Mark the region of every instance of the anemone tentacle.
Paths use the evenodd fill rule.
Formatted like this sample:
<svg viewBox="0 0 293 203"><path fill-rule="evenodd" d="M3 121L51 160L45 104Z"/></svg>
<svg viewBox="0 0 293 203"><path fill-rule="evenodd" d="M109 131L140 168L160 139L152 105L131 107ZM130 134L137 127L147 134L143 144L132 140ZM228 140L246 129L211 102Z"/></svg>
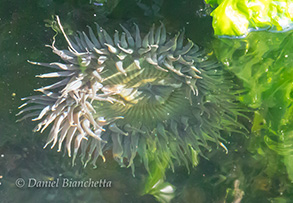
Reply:
<svg viewBox="0 0 293 203"><path fill-rule="evenodd" d="M18 108L26 107L17 115L30 112L20 119L36 116L32 121L41 121L34 130L42 132L52 123L52 126L45 147L52 143L51 149L58 143L58 152L64 146L70 157L73 151L73 164L79 151L81 155L81 159L85 167L90 161L94 166L99 156L105 161L104 150L112 150L114 159L121 165L134 168L134 159L138 154L148 171L148 160L155 160L158 165L167 161L172 169L175 161L188 167L195 164L194 157L198 154L205 156L203 151L212 149L210 144L215 143L226 150L221 132L237 132L240 125L237 121L237 117L242 116L241 109L236 105L234 91L230 88L231 82L223 83L225 77L220 65L208 59L195 43L184 37L184 30L171 38L167 36L165 27L162 23L157 29L154 25L145 36L141 36L139 28L135 23L134 35L121 24L122 33L115 31L113 38L102 28L98 24L96 35L90 26L88 35L83 32L79 32L73 37L68 38L57 16L58 24L68 44L68 50L60 50L55 47L55 40L50 48L64 61L51 63L29 62L36 65L57 69L56 72L43 74L36 76L42 78L62 78L56 83L37 89L40 95L23 98L26 102Z"/></svg>

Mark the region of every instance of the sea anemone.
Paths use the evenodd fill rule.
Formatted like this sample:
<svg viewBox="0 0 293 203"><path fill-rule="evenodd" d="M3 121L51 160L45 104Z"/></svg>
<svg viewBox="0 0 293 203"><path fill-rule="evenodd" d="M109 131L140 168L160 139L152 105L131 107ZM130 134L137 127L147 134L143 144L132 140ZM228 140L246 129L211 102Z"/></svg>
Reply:
<svg viewBox="0 0 293 203"><path fill-rule="evenodd" d="M90 160L94 166L99 156L105 161L104 152L112 149L113 157L121 166L134 167L134 159L138 154L148 171L150 160L163 168L164 162L173 169L175 163L184 165L188 168L197 164L197 154L204 156L204 151L211 150L211 143L222 147L227 151L221 134L227 134L236 131L242 126L237 120L242 110L235 100L235 94L231 80L226 78L220 64L209 59L200 48L190 40L184 38L184 30L170 39L163 24L156 29L153 25L148 33L142 38L138 25L134 24L134 35L121 25L124 32L115 31L113 39L106 31L97 25L97 34L89 26L89 35L79 31L76 36L70 38L65 33L58 17L57 18L58 25L68 44L68 50L60 50L55 47L55 39L50 48L65 62L44 63L34 62L30 63L56 69L57 71L36 76L42 78L63 78L54 84L37 89L42 95L30 96L22 99L27 101L20 108L26 106L19 114L30 112L20 119L36 116L32 121L40 121L33 131L43 132L51 123L52 125L45 147L50 144L52 149L58 142L58 152L64 145L70 157L73 149L73 164L80 153L82 162L86 166Z"/></svg>

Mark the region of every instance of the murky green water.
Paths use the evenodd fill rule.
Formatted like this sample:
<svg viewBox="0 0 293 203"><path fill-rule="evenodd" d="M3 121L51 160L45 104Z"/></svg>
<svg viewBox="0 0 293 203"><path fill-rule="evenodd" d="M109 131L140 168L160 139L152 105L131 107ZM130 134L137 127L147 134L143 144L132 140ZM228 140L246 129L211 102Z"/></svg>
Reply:
<svg viewBox="0 0 293 203"><path fill-rule="evenodd" d="M119 23L128 26L138 23L141 31L147 31L153 23L158 24L161 20L165 25L168 32L175 33L185 27L187 37L210 53L238 78L235 82L243 86L245 91L240 97L240 101L252 110L248 115L252 122L240 121L251 131L246 135L226 136L227 141L228 154L220 147L214 149L206 155L209 160L200 157L199 165L188 172L185 167L175 167L175 172L166 169L166 181L176 187L172 202L237 202L240 198L242 202L293 202L293 154L293 65L293 32L279 33L254 32L244 39L214 39L211 23L212 19L206 14L209 10L202 1L188 1L163 0L155 1L113 0L101 5L97 1L57 0L16 1L0 0L0 152L0 202L86 202L157 202L152 195L141 195L145 189L145 184L150 177L141 163L136 163L135 178L130 169L122 168L112 159L111 151L105 154L107 160L104 164L99 158L97 170L89 166L85 169L81 164L71 167L71 159L62 153L57 153L55 149L43 149L48 132L41 134L31 132L35 125L28 119L17 124L15 115L21 102L21 98L33 94L32 90L49 83L33 76L44 72L44 68L30 65L27 60L49 62L59 60L45 44L51 44L55 32L48 26L58 14L66 31L87 30L86 26L98 23L107 30L120 30ZM42 180L70 179L75 180L104 180L111 181L111 187L74 188L66 187L18 188L15 183L20 178L27 182L31 178ZM65 40L58 34L57 45L65 46Z"/></svg>

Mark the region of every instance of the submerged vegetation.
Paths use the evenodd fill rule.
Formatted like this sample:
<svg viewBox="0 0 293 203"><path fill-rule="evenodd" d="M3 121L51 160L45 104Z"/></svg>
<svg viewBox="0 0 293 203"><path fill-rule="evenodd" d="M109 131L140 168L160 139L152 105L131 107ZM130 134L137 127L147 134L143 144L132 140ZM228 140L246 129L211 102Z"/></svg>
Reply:
<svg viewBox="0 0 293 203"><path fill-rule="evenodd" d="M292 29L293 25L293 2L290 0L226 0L206 0L206 2L216 9L212 10L211 16L213 16L213 26L215 35L223 36L240 36L247 35L249 31L254 30L267 30L275 32L278 31L286 31Z"/></svg>
<svg viewBox="0 0 293 203"><path fill-rule="evenodd" d="M293 38L293 31L283 33L253 32L244 39L214 39L213 44L215 54L222 63L226 65L228 69L235 73L243 82L244 87L248 92L239 98L243 103L255 109L253 125L251 129L252 133L251 142L248 150L253 153L255 158L264 158L267 165L265 171L266 175L272 178L281 171L288 174L289 181L293 181L292 158L292 151L293 141L292 137L293 127L293 102L292 98L293 86L293 58L292 54ZM288 194L292 195L289 189ZM277 161L278 167L275 166ZM283 182L284 185L289 184Z"/></svg>

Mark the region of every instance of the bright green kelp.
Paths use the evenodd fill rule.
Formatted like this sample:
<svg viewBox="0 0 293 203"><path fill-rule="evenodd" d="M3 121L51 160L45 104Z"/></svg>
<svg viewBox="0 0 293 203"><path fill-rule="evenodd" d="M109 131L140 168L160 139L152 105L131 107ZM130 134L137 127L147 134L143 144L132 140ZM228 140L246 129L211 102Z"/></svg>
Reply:
<svg viewBox="0 0 293 203"><path fill-rule="evenodd" d="M269 29L275 31L283 31L292 28L293 22L293 2L290 0L206 0L206 3L210 4L212 7L216 7L214 11L210 14L213 16L213 26L215 35L238 36L247 34L250 30Z"/></svg>
<svg viewBox="0 0 293 203"><path fill-rule="evenodd" d="M256 110L252 131L257 136L261 137L269 148L284 156L284 160L290 179L293 180L293 167L292 163L293 157L293 55L292 51L293 43L293 31L283 33L255 32L250 34L244 39L216 39L213 43L215 53L219 60L226 65L228 69L235 73L242 82L247 91L241 98L242 102ZM260 155L263 152L259 151Z"/></svg>
<svg viewBox="0 0 293 203"><path fill-rule="evenodd" d="M168 182L165 181L165 173L168 166L168 162L164 161L159 166L154 160L151 164L148 177L144 183L143 188L142 195L144 195L148 194L152 195L160 202L168 203L169 202L174 198L175 194L175 186L174 186Z"/></svg>

